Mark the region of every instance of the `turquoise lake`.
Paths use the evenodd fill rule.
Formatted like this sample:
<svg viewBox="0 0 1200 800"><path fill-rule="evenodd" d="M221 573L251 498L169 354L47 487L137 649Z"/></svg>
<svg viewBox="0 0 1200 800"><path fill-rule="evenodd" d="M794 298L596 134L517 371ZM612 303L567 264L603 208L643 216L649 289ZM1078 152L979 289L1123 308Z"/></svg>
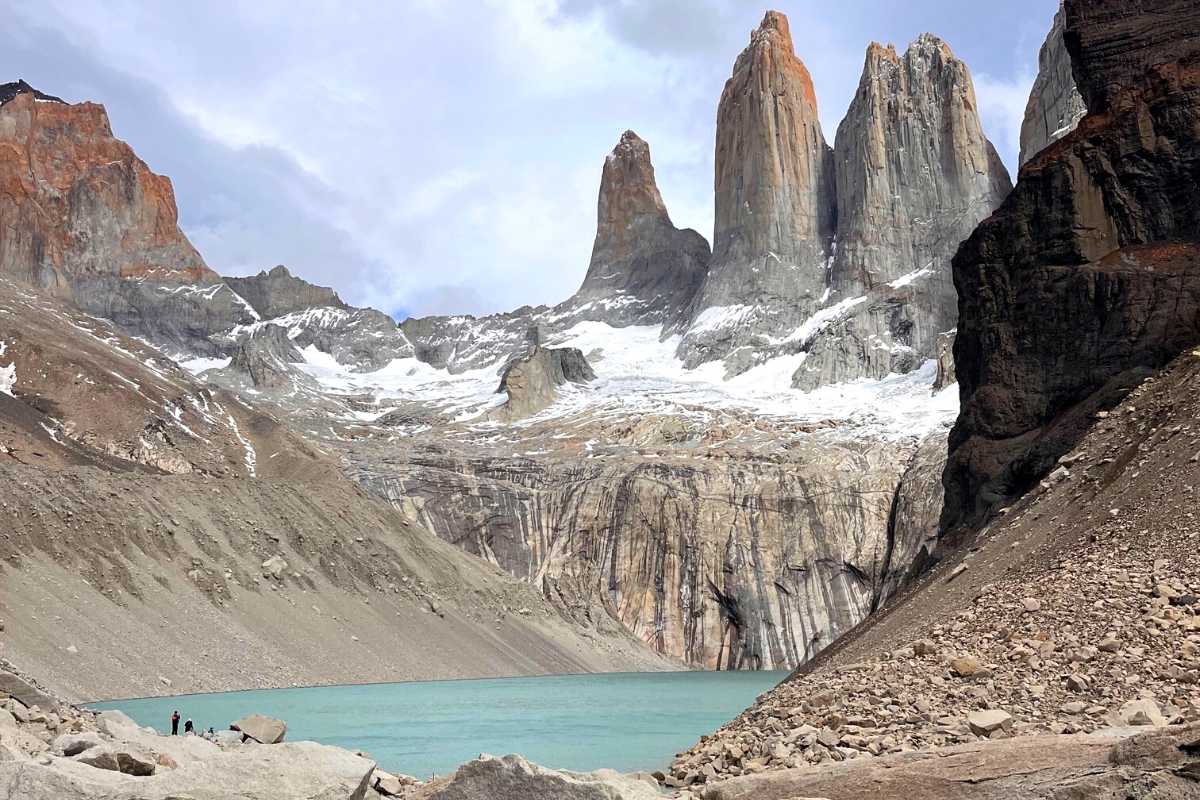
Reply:
<svg viewBox="0 0 1200 800"><path fill-rule="evenodd" d="M778 684L788 672L688 672L603 674L297 688L126 700L86 704L97 710L119 709L144 726L169 732L171 712L177 709L183 719L192 718L198 730L223 729L236 719L254 713L280 718L288 723L287 741L309 740L370 753L382 768L426 778L433 774L445 774L482 753L497 755L518 753L543 766L584 771L605 767L625 772L657 769L752 704L757 695Z"/></svg>

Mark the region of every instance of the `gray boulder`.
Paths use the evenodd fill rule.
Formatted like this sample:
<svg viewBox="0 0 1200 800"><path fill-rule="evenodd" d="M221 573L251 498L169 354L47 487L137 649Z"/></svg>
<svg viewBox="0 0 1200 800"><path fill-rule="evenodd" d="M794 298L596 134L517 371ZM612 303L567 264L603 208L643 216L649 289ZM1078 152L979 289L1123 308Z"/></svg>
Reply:
<svg viewBox="0 0 1200 800"><path fill-rule="evenodd" d="M74 757L75 761L97 769L119 772L120 766L115 748L110 745L101 745L84 750Z"/></svg>
<svg viewBox="0 0 1200 800"><path fill-rule="evenodd" d="M6 693L27 707L37 706L43 710L57 712L59 705L56 700L21 677L10 672L0 670L0 692Z"/></svg>
<svg viewBox="0 0 1200 800"><path fill-rule="evenodd" d="M657 788L642 780L625 776L613 770L600 770L590 773L578 773L547 769L532 763L518 755L510 755L500 758L484 755L477 760L462 765L449 782L429 795L429 800L658 800L661 796Z"/></svg>
<svg viewBox="0 0 1200 800"><path fill-rule="evenodd" d="M596 376L582 352L576 348L548 348L536 346L526 355L512 360L505 366L497 392L508 392L508 402L491 415L502 421L514 421L531 416L551 405L558 396L557 388L569 382L580 384L594 380Z"/></svg>
<svg viewBox="0 0 1200 800"><path fill-rule="evenodd" d="M86 731L81 733L63 734L56 738L52 744L52 748L57 751L61 751L66 756L73 756L92 748L103 745L104 741L97 732Z"/></svg>
<svg viewBox="0 0 1200 800"><path fill-rule="evenodd" d="M240 732L262 744L275 744L282 742L287 729L286 723L280 720L256 714L246 717L235 722L230 725L231 730Z"/></svg>
<svg viewBox="0 0 1200 800"><path fill-rule="evenodd" d="M306 742L225 751L212 758L183 765L174 770L165 769L141 778L114 771L97 770L71 759L0 761L0 798L27 800L158 800L189 798L196 800L230 800L237 797L258 800L365 800L375 763L347 751Z"/></svg>

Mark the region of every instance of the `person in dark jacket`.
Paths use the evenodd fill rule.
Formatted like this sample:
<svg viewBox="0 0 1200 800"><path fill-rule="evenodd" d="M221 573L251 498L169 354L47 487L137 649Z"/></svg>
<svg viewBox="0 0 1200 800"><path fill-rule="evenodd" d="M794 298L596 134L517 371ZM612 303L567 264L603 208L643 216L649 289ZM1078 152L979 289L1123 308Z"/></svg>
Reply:
<svg viewBox="0 0 1200 800"><path fill-rule="evenodd" d="M178 711L174 711L171 717L172 728L171 733L173 735L178 735L178 730L180 718Z"/></svg>
<svg viewBox="0 0 1200 800"><path fill-rule="evenodd" d="M185 722L185 735L189 733L194 733L194 727L192 719L188 718Z"/></svg>

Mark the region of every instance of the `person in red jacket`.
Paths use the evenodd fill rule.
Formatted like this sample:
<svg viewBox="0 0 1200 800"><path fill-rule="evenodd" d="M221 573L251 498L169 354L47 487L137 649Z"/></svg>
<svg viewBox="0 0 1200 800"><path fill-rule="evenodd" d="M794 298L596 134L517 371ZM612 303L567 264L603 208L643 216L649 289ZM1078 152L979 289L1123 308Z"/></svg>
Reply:
<svg viewBox="0 0 1200 800"><path fill-rule="evenodd" d="M178 735L178 730L180 718L178 711L174 711L171 718L172 727L171 734L174 735Z"/></svg>

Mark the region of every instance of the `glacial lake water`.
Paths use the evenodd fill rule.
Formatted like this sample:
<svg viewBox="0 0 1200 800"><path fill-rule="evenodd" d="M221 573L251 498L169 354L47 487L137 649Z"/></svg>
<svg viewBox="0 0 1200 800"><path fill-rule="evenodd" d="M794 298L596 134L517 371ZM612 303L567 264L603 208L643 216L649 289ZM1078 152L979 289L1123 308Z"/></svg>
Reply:
<svg viewBox="0 0 1200 800"><path fill-rule="evenodd" d="M144 726L169 732L171 713L177 709L183 719L192 718L197 730L224 729L234 720L256 712L288 722L287 741L309 740L370 753L382 768L426 778L433 774L445 774L482 753L497 755L518 753L543 766L584 771L607 767L625 772L663 768L682 751L750 706L758 695L782 681L787 672L693 672L600 674L297 688L123 700L85 704L96 710L119 709Z"/></svg>

